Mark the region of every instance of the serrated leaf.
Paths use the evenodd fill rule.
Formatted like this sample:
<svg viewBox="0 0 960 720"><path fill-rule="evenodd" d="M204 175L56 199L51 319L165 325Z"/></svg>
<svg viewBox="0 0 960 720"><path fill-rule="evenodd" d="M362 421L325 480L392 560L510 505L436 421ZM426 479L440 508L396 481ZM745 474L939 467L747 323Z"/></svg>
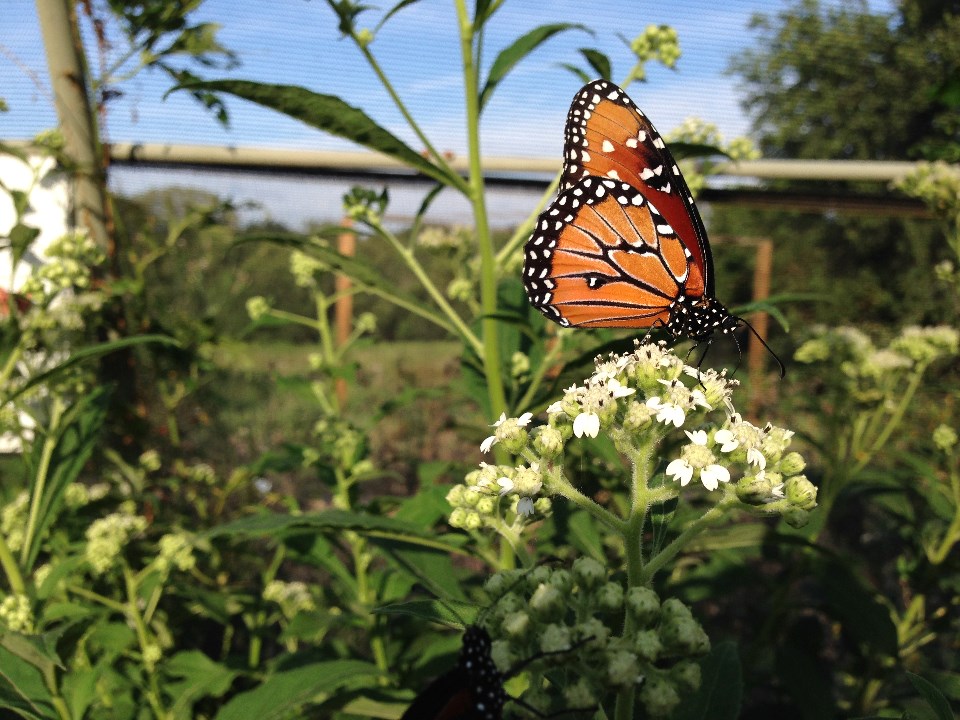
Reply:
<svg viewBox="0 0 960 720"><path fill-rule="evenodd" d="M434 164L378 124L359 108L352 107L338 97L317 93L300 86L263 83L246 80L215 80L183 83L172 90L202 91L227 93L284 114L330 134L347 139L357 144L396 159L410 168L447 185L462 188L462 180Z"/></svg>
<svg viewBox="0 0 960 720"><path fill-rule="evenodd" d="M585 25L573 23L554 23L537 27L517 39L510 45L499 53L490 69L479 98L479 104L481 111L498 85L517 63L549 39L559 33L574 29L591 32Z"/></svg>
<svg viewBox="0 0 960 720"><path fill-rule="evenodd" d="M163 671L166 675L183 679L179 681L171 681L167 683L170 695L177 700L170 708L173 717L189 717L193 703L205 697L220 697L228 691L238 672L212 660L199 650L179 652L163 665Z"/></svg>
<svg viewBox="0 0 960 720"><path fill-rule="evenodd" d="M955 716L952 711L949 702L938 688L930 682L921 676L910 672L906 672L907 677L915 689L927 704L934 712L938 720L955 720Z"/></svg>
<svg viewBox="0 0 960 720"><path fill-rule="evenodd" d="M683 701L672 717L676 720L735 720L739 717L742 692L742 676L739 656L735 643L726 641L716 645L707 656L700 661L701 669L701 684L699 689Z"/></svg>
<svg viewBox="0 0 960 720"><path fill-rule="evenodd" d="M259 720L281 720L292 717L306 704L313 700L321 700L328 695L348 686L355 687L360 686L381 675L375 666L360 661L344 660L312 663L289 670L278 672L268 677L256 688L233 697L215 716L215 720L248 720L253 717Z"/></svg>

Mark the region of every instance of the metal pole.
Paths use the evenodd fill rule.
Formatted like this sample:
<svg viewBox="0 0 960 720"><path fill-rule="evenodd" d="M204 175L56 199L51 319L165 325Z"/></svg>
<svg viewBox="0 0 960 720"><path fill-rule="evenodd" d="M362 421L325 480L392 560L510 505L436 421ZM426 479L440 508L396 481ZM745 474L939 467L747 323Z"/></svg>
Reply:
<svg viewBox="0 0 960 720"><path fill-rule="evenodd" d="M757 240L754 277L753 282L753 301L757 302L769 298L773 253L773 242L768 239ZM764 380L764 367L767 350L754 338L750 338L748 350L748 376L750 380L750 394L748 404L752 415L755 416L760 395L761 386ZM764 312L755 314L752 324L758 336L766 343L769 329L769 316Z"/></svg>
<svg viewBox="0 0 960 720"><path fill-rule="evenodd" d="M335 290L337 297L335 304L335 336L338 347L342 347L348 340L352 330L353 308L353 295L349 293L352 284L350 278L343 274L337 274L335 278ZM356 235L352 230L352 219L345 218L340 222L345 231L338 236L337 249L340 254L349 257L353 257L355 253L356 241ZM336 392L341 409L345 406L348 388L345 378L337 378L336 383Z"/></svg>

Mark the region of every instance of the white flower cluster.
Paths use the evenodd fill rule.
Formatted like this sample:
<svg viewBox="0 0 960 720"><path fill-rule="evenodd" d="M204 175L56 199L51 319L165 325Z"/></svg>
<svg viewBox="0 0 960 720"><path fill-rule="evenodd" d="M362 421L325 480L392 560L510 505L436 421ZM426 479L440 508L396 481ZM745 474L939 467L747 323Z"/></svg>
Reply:
<svg viewBox="0 0 960 720"><path fill-rule="evenodd" d="M310 592L308 584L298 581L287 582L275 580L267 584L262 594L264 600L278 604L285 617L290 618L300 612L308 612L316 609L316 604Z"/></svg>
<svg viewBox="0 0 960 720"><path fill-rule="evenodd" d="M148 523L145 517L122 512L118 512L94 521L87 529L85 534L88 541L85 551L85 556L94 575L102 575L112 568L123 550L133 537L146 529Z"/></svg>
<svg viewBox="0 0 960 720"><path fill-rule="evenodd" d="M531 428L533 415L527 412L513 419L504 414L493 424L494 432L481 443L481 452L488 453L499 445L525 462L517 466L481 464L446 496L452 507L451 525L468 529L522 525L550 508L549 495L562 494L572 487L562 474L564 444L575 438L595 438L603 434L611 438L618 449L628 456L640 449L660 446L671 435L682 429L688 441L680 447L679 456L665 460L664 474L684 487L696 479L710 492L735 479L738 499L752 506L765 505L770 513L777 509L769 504L786 498L790 505L805 511L815 506L816 489L800 474L805 464L797 452L787 453L793 432L768 425L763 429L745 421L734 411L731 394L737 383L720 372L689 367L663 344L637 343L634 352L597 359L595 372L581 385L567 387L562 398L547 407L548 424Z"/></svg>

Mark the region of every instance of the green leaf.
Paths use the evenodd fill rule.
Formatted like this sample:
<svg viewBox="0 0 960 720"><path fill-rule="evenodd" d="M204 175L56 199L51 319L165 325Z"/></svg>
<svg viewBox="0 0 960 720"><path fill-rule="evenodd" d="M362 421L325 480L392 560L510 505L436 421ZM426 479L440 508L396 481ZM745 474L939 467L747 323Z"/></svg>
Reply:
<svg viewBox="0 0 960 720"><path fill-rule="evenodd" d="M182 682L172 681L165 684L170 696L177 699L169 708L173 717L191 717L192 704L205 697L222 697L229 689L238 672L212 660L200 651L192 650L178 653L162 666L163 671L166 675L182 679Z"/></svg>
<svg viewBox="0 0 960 720"><path fill-rule="evenodd" d="M6 398L8 403L34 387L47 384L59 374L79 363L105 355L121 349L138 345L153 343L158 343L180 347L180 343L173 338L163 335L153 334L149 335L142 335L88 346L76 351L63 362L50 369L33 377Z"/></svg>
<svg viewBox="0 0 960 720"><path fill-rule="evenodd" d="M447 551L415 546L389 537L368 536L368 540L382 549L396 565L412 575L425 587L438 597L446 599L451 598L461 600L465 598L452 563L452 555Z"/></svg>
<svg viewBox="0 0 960 720"><path fill-rule="evenodd" d="M731 641L725 641L716 645L707 656L700 661L701 669L701 686L695 693L685 698L672 717L676 720L736 720L739 716L742 693L742 678L740 661L735 643Z"/></svg>
<svg viewBox="0 0 960 720"><path fill-rule="evenodd" d="M12 711L22 718L41 720L53 719L59 717L52 704L52 697L45 684L43 674L36 664L25 659L19 653L25 651L19 636L12 634L0 635L0 709ZM12 643L17 649L17 653L8 647Z"/></svg>
<svg viewBox="0 0 960 720"><path fill-rule="evenodd" d="M590 66L600 78L610 81L612 77L612 66L608 56L601 52L590 48L581 48L579 51ZM585 83L593 79L588 76Z"/></svg>
<svg viewBox="0 0 960 720"><path fill-rule="evenodd" d="M955 720L955 716L950 707L950 703L939 689L929 681L919 675L910 672L906 672L907 677L915 689L927 704L934 712L938 720Z"/></svg>
<svg viewBox="0 0 960 720"><path fill-rule="evenodd" d="M333 135L347 139L362 146L393 158L414 170L452 187L462 187L462 180L432 163L375 122L360 109L352 107L336 96L320 94L299 86L270 84L244 80L215 80L181 84L172 90L204 91L228 93L284 114Z"/></svg>
<svg viewBox="0 0 960 720"><path fill-rule="evenodd" d="M18 264L23 256L40 233L40 229L21 223L17 223L11 229L9 233L10 246L12 252L14 265Z"/></svg>
<svg viewBox="0 0 960 720"><path fill-rule="evenodd" d="M379 672L375 666L360 661L344 660L312 663L289 670L278 672L268 677L256 688L233 697L215 716L215 720L248 720L253 717L259 720L281 720L291 717L309 702L322 700L326 696L344 688L368 683L370 678L379 676Z"/></svg>
<svg viewBox="0 0 960 720"><path fill-rule="evenodd" d="M268 242L293 248L319 259L328 265L331 270L345 274L359 284L364 286L365 290L427 319L451 333L456 334L454 329L447 321L424 304L423 300L397 290L384 275L361 260L341 254L331 247L320 245L306 237L295 233L252 233L239 238L237 243L256 242Z"/></svg>
<svg viewBox="0 0 960 720"><path fill-rule="evenodd" d="M73 718L83 718L87 710L97 697L97 684L103 673L103 668L95 666L84 668L71 667L70 672L64 673L60 690L69 708Z"/></svg>
<svg viewBox="0 0 960 720"><path fill-rule="evenodd" d="M451 600L418 600L401 603L397 603L380 607L373 610L374 614L411 616L427 621L462 630L468 625L475 622L478 612L477 606L466 602Z"/></svg>
<svg viewBox="0 0 960 720"><path fill-rule="evenodd" d="M336 509L312 513L292 515L262 513L230 522L210 529L203 535L208 538L223 537L239 537L248 538L268 536L276 536L293 531L308 531L327 530L340 531L348 529L363 533L388 533L427 538L432 538L432 533L409 524L396 521L391 518Z"/></svg>
<svg viewBox="0 0 960 720"><path fill-rule="evenodd" d="M898 650L897 630L884 603L876 597L873 591L864 586L860 579L839 559L830 558L816 564L816 570L831 615L842 623L844 630L857 642L864 646L871 657L879 653L896 659Z"/></svg>
<svg viewBox="0 0 960 720"><path fill-rule="evenodd" d="M512 69L519 62L543 43L558 33L573 29L577 29L590 32L588 28L580 24L570 23L554 23L535 28L519 38L499 53L490 69L480 95L479 104L481 111L485 106L496 87Z"/></svg>
<svg viewBox="0 0 960 720"><path fill-rule="evenodd" d="M566 69L577 77L581 83L585 84L591 82L592 77L580 68L570 63L559 63L559 67Z"/></svg>
<svg viewBox="0 0 960 720"><path fill-rule="evenodd" d="M42 458L49 450L49 442L55 443L46 463L47 472L35 524L29 537L25 538L24 569L32 568L39 553L41 545L39 541L57 518L66 488L76 479L90 455L97 440L106 416L111 387L100 387L83 396L62 417L54 438L45 438L34 443L31 461L32 467L40 467Z"/></svg>
<svg viewBox="0 0 960 720"><path fill-rule="evenodd" d="M376 26L373 33L376 34L385 24L392 17L400 11L409 6L419 2L419 0L401 0L397 4L386 13Z"/></svg>

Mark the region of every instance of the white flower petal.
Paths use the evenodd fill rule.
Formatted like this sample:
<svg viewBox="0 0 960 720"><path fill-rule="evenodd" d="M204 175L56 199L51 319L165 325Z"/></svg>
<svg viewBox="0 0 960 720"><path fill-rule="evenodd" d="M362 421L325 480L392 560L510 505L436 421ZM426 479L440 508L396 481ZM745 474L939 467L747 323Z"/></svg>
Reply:
<svg viewBox="0 0 960 720"><path fill-rule="evenodd" d="M706 446L708 438L707 433L703 430L696 430L694 431L684 431L685 433L692 443L701 446Z"/></svg>
<svg viewBox="0 0 960 720"><path fill-rule="evenodd" d="M517 420L518 426L523 427L527 426L529 424L533 417L532 413L526 412L521 415Z"/></svg>
<svg viewBox="0 0 960 720"><path fill-rule="evenodd" d="M755 448L750 448L747 452L747 458L748 462L762 470L765 469L766 463L766 458L761 452L761 451Z"/></svg>
<svg viewBox="0 0 960 720"><path fill-rule="evenodd" d="M667 475L673 476L674 480L679 480L682 486L686 486L692 478L693 474L693 467L682 458L678 458L669 463L665 471Z"/></svg>
<svg viewBox="0 0 960 720"><path fill-rule="evenodd" d="M490 426L493 427L498 427L507 419L506 416L505 412L503 412L497 421L496 421Z"/></svg>
<svg viewBox="0 0 960 720"><path fill-rule="evenodd" d="M682 426L685 419L685 412L681 407L669 404L662 404L659 408L658 413L656 417L657 421L668 425L672 423L678 428Z"/></svg>
<svg viewBox="0 0 960 720"><path fill-rule="evenodd" d="M480 445L480 449L482 453L488 453L492 448L498 441L496 436L490 436L485 439Z"/></svg>
<svg viewBox="0 0 960 720"><path fill-rule="evenodd" d="M739 446L739 442L729 429L721 429L715 433L714 439L716 443L720 444L720 448L721 452L731 452Z"/></svg>
<svg viewBox="0 0 960 720"><path fill-rule="evenodd" d="M712 464L703 469L700 474L700 478L703 485L709 490L716 490L721 482L725 483L730 481L730 476L729 472L725 467L716 464Z"/></svg>
<svg viewBox="0 0 960 720"><path fill-rule="evenodd" d="M615 398L619 398L628 396L636 392L634 388L623 386L620 382L615 379L611 379L607 384L607 387L611 394Z"/></svg>
<svg viewBox="0 0 960 720"><path fill-rule="evenodd" d="M562 411L562 401L558 400L550 405L545 409L548 414L554 414L558 413Z"/></svg>
<svg viewBox="0 0 960 720"><path fill-rule="evenodd" d="M580 413L575 419L573 425L574 434L578 437L588 436L593 438L597 437L600 427L600 419L596 413L588 412L590 413Z"/></svg>
<svg viewBox="0 0 960 720"><path fill-rule="evenodd" d="M511 491L514 486L514 482L508 477L505 476L497 479L497 483L500 488L500 494L501 496Z"/></svg>
<svg viewBox="0 0 960 720"><path fill-rule="evenodd" d="M517 508L517 513L522 516L530 516L534 514L534 506L532 498L528 497L523 497L518 501Z"/></svg>

